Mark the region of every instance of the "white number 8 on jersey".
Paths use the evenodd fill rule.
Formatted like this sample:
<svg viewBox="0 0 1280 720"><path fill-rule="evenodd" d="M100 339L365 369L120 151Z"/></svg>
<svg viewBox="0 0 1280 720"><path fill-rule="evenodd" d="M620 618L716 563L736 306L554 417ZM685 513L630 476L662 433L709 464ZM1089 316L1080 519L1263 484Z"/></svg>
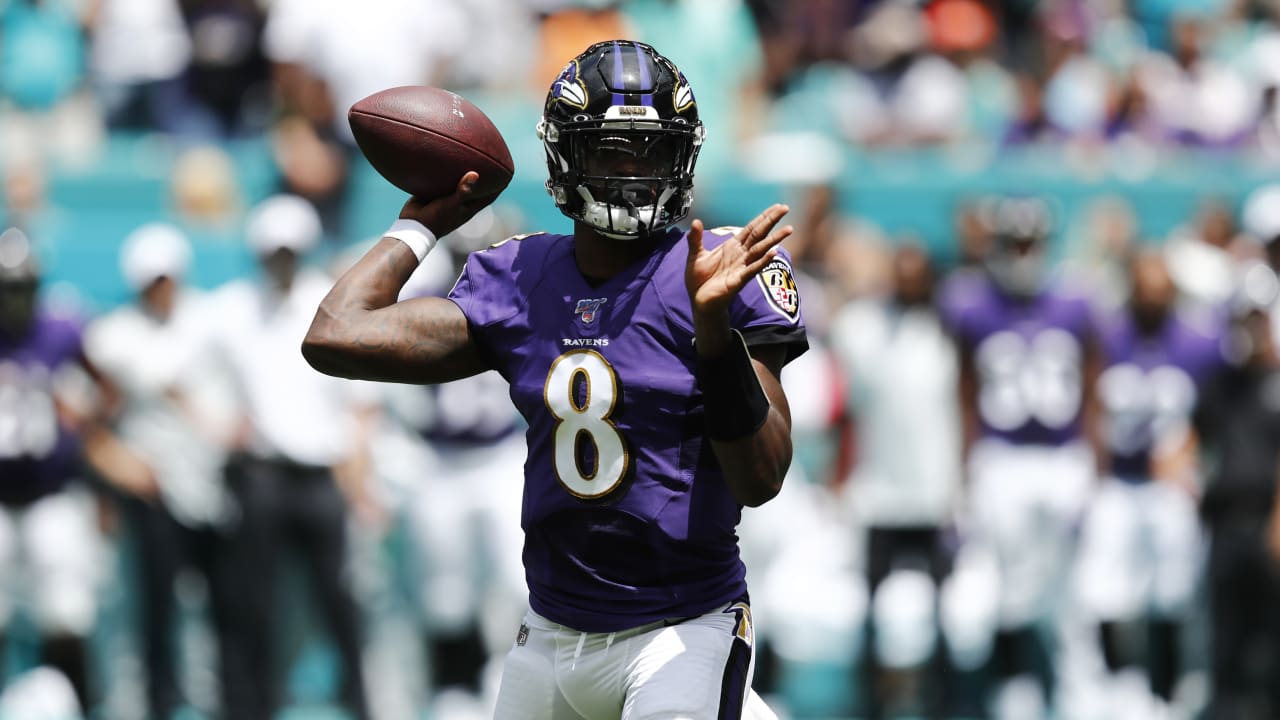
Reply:
<svg viewBox="0 0 1280 720"><path fill-rule="evenodd" d="M617 488L625 476L629 460L625 442L609 417L616 404L618 389L616 373L605 359L595 350L575 350L562 355L552 362L544 388L544 402L557 421L553 436L555 472L560 482L573 496L586 499L602 497ZM582 448L587 442L594 448L593 460L589 467L584 467Z"/></svg>

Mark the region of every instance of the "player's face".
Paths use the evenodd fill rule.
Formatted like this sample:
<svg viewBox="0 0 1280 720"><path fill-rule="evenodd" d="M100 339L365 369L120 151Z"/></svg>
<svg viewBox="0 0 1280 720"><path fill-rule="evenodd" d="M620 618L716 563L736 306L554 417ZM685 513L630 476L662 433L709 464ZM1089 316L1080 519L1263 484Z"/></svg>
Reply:
<svg viewBox="0 0 1280 720"><path fill-rule="evenodd" d="M1154 331L1163 325L1176 299L1176 288L1162 259L1155 255L1147 255L1135 261L1132 271L1132 309L1135 319L1142 328L1148 331Z"/></svg>
<svg viewBox="0 0 1280 720"><path fill-rule="evenodd" d="M926 255L918 248L904 248L895 254L893 266L894 278L894 294L900 304L907 305L917 305L927 303L932 296L933 284L933 275Z"/></svg>
<svg viewBox="0 0 1280 720"><path fill-rule="evenodd" d="M1006 251L1016 260L1020 260L1037 257L1040 249L1038 239L1028 236L1009 237L1005 242Z"/></svg>
<svg viewBox="0 0 1280 720"><path fill-rule="evenodd" d="M286 248L281 248L259 258L262 265L267 274L278 287L286 287L291 283L296 273L298 265L298 257L296 253Z"/></svg>
<svg viewBox="0 0 1280 720"><path fill-rule="evenodd" d="M1240 327L1243 331L1247 339L1247 353L1245 363L1250 366L1268 366L1276 364L1280 360L1277 356L1272 331L1270 315L1264 311L1258 310L1250 313L1240 321Z"/></svg>
<svg viewBox="0 0 1280 720"><path fill-rule="evenodd" d="M675 170L675 144L659 142L660 136L630 134L626 136L618 135L605 135L585 159L584 166L587 174L591 176L664 177Z"/></svg>
<svg viewBox="0 0 1280 720"><path fill-rule="evenodd" d="M1044 266L1044 244L1043 239L1035 236L1005 236L996 238L988 265L990 271L997 282L1006 292L1019 297L1031 297L1039 292L1043 280Z"/></svg>
<svg viewBox="0 0 1280 720"><path fill-rule="evenodd" d="M645 207L658 203L658 183L641 181L667 178L674 172L678 160L676 143L661 142L662 135L628 132L613 134L603 134L587 149L580 165L589 178L629 178L638 181L633 183L622 182L604 185L588 180L587 183L599 200L625 206Z"/></svg>
<svg viewBox="0 0 1280 720"><path fill-rule="evenodd" d="M142 291L142 301L149 311L159 317L166 318L171 314L177 294L178 284L173 278L163 276L156 279Z"/></svg>

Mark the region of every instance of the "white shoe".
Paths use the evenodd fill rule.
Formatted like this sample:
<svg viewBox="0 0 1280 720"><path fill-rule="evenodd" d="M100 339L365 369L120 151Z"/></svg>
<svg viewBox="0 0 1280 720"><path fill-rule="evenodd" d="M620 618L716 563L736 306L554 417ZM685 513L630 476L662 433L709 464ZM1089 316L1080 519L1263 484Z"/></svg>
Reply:
<svg viewBox="0 0 1280 720"><path fill-rule="evenodd" d="M1108 717L1118 720L1156 720L1155 698L1150 689L1150 683L1146 673L1138 668L1125 668L1112 675L1110 684Z"/></svg>
<svg viewBox="0 0 1280 720"><path fill-rule="evenodd" d="M0 697L0 718L21 718L25 720L77 720L83 717L73 686L62 672L46 666L39 666L20 675L13 679Z"/></svg>
<svg viewBox="0 0 1280 720"><path fill-rule="evenodd" d="M992 717L998 720L1039 720L1046 717L1046 703L1043 690L1038 680L1032 675L1018 675L1000 684L994 693L991 704Z"/></svg>

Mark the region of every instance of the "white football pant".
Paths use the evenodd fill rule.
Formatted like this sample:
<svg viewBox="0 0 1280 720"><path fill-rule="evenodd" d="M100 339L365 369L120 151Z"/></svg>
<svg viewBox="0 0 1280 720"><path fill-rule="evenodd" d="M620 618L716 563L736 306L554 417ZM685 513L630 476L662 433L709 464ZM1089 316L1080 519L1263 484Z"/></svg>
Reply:
<svg viewBox="0 0 1280 720"><path fill-rule="evenodd" d="M776 716L750 688L754 667L754 632L748 607L743 603L733 603L722 609L682 621L662 621L615 633L585 633L551 622L530 610L505 662L494 720L776 720Z"/></svg>

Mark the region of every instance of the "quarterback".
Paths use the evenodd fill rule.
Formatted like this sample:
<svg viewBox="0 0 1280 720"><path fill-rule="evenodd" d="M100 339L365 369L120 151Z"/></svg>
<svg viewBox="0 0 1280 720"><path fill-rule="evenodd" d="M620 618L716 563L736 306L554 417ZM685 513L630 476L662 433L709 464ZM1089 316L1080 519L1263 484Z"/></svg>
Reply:
<svg viewBox="0 0 1280 720"><path fill-rule="evenodd" d="M538 132L546 150L551 198L573 224L572 234L537 233L508 240L471 255L449 297L396 301L398 291L430 247L493 199L475 194L476 172L464 175L453 195L428 201L410 199L386 236L339 280L318 311L302 350L316 369L346 378L436 384L496 369L508 382L512 400L528 424L522 515L529 609L505 661L496 717L525 719L770 718L772 714L750 690L754 654L751 612L735 531L743 506L758 506L778 494L792 455L789 408L779 380L782 367L808 347L788 255L777 246L793 231L777 225L787 209L774 204L743 228L707 230L695 219L687 232L675 227L691 206L694 166L705 135L690 84L670 61L645 44L616 40L593 45L568 64L550 88Z"/></svg>

